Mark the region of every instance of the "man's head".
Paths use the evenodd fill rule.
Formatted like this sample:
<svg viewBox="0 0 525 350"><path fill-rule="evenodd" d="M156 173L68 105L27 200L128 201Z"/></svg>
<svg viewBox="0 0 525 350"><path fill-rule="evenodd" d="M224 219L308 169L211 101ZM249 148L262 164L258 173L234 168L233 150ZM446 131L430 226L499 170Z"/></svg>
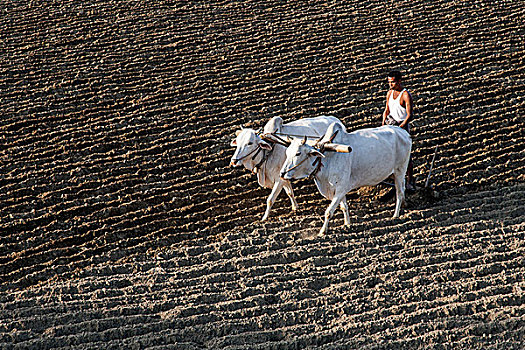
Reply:
<svg viewBox="0 0 525 350"><path fill-rule="evenodd" d="M399 88L401 87L402 75L400 71L390 71L388 75L388 82L390 89L394 89Z"/></svg>

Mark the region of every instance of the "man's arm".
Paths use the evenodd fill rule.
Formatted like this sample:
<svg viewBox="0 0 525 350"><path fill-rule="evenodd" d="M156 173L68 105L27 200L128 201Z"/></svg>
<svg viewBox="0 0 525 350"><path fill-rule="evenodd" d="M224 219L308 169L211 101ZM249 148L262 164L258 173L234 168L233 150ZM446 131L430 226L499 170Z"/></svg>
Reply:
<svg viewBox="0 0 525 350"><path fill-rule="evenodd" d="M383 111L382 125L385 125L385 122L388 115L390 114L388 102L390 93L391 93L391 91L390 89L387 93L386 98L386 106L384 112Z"/></svg>
<svg viewBox="0 0 525 350"><path fill-rule="evenodd" d="M407 116L403 122L399 125L402 129L403 128L409 123L412 118L413 110L413 102L412 97L408 91L405 93L403 93L402 99L405 103L405 107L407 112Z"/></svg>

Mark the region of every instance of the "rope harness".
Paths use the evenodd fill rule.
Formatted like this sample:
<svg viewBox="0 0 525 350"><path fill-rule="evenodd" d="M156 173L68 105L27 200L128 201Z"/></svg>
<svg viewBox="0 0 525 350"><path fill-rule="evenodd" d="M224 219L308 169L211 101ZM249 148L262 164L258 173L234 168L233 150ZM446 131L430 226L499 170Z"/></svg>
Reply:
<svg viewBox="0 0 525 350"><path fill-rule="evenodd" d="M260 162L254 166L253 171L256 174L264 162L265 163L271 153L272 153L273 149L273 145L272 144L272 149L269 151L262 149L259 145L259 149L262 150L263 150L263 156ZM252 158L252 160L255 160L256 155L257 157L258 151Z"/></svg>
<svg viewBox="0 0 525 350"><path fill-rule="evenodd" d="M322 158L320 157L316 157L316 158L312 164L312 166L316 166L312 172L308 177L309 180L315 178L317 174L321 169L324 165L322 163ZM328 141L323 142L319 142L322 138L317 141L314 147L314 148L318 148L318 151L323 154L324 154L325 150L325 144L333 141L333 140L336 136L340 130L336 130L334 134L330 137ZM295 169L303 163L308 159L308 155L307 157L293 167L285 171L285 173L287 173L292 170ZM306 142L306 137L305 135L305 141L303 142Z"/></svg>
<svg viewBox="0 0 525 350"><path fill-rule="evenodd" d="M321 157L317 157L313 164L314 166L317 162L317 164L314 170L308 177L309 180L315 178L317 174L321 169L324 165L322 163L322 159ZM332 142L340 130L336 130L334 134L329 138L329 141L324 142L320 142L321 139L317 142L315 147L318 147L320 152L324 155L325 149L325 144L329 142Z"/></svg>
<svg viewBox="0 0 525 350"><path fill-rule="evenodd" d="M280 137L276 135L278 133L272 133L272 134L278 141L276 142L265 139L265 141L269 143L271 145L272 149L268 151L258 146L258 150L252 158L252 160L256 160L255 159L260 150L263 150L263 156L261 160L258 164L254 166L253 171L255 174L267 160L270 155L273 151L274 150L274 146L276 143L281 145L285 147L288 147L289 143ZM261 133L260 132L256 134L260 137Z"/></svg>
<svg viewBox="0 0 525 350"><path fill-rule="evenodd" d="M315 165L317 162L317 164L314 170L308 177L309 181L310 180L316 177L317 174L321 169L324 165L322 164L321 157L317 157L313 164L311 165Z"/></svg>
<svg viewBox="0 0 525 350"><path fill-rule="evenodd" d="M314 170L312 172L308 177L308 179L311 179L315 177L320 170L323 165L321 159L321 157L316 157L316 158L312 164L312 166L315 166ZM284 173L285 174L295 169L309 159L308 156L291 168L286 170Z"/></svg>
<svg viewBox="0 0 525 350"><path fill-rule="evenodd" d="M252 154L257 151L257 152L252 158L253 161L261 149L261 147L259 146L247 154L239 158L235 159L236 162L238 162L246 158Z"/></svg>

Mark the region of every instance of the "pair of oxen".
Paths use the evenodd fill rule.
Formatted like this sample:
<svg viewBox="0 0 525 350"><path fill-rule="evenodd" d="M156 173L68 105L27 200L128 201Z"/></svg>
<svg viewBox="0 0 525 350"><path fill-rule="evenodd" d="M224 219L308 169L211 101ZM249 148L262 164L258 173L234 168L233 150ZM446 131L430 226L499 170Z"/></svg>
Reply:
<svg viewBox="0 0 525 350"><path fill-rule="evenodd" d="M283 187L291 201L293 211L297 206L290 180L308 177L313 178L321 194L331 202L325 212L323 225L320 231L321 235L327 233L329 221L338 206L343 210L345 225L349 226L350 222L346 194L352 190L364 186L375 186L393 174L396 193L396 202L394 217L399 217L402 203L405 197L405 176L410 156L412 143L410 135L400 127L391 126L363 129L348 133L340 120L332 116L322 116L301 119L285 124L280 116L270 119L261 132L248 128L241 128L231 145L236 148L230 164L234 166L242 166L257 174L258 184L272 190L267 200L267 206L262 221L268 220L272 206Z"/></svg>

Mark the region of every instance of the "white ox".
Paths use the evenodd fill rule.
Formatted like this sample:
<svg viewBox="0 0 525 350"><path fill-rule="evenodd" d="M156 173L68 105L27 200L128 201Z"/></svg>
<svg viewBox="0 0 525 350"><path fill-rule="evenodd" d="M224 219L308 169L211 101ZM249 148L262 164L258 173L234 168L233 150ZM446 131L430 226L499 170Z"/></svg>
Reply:
<svg viewBox="0 0 525 350"><path fill-rule="evenodd" d="M290 182L280 177L280 170L286 158L286 147L279 144L272 144L262 139L255 130L247 128L243 128L238 134L235 140L230 144L236 148L235 152L231 159L230 165L237 167L243 165L246 169L257 173L258 183L263 187L272 189L271 193L267 199L267 207L264 215L261 221L265 221L269 216L271 208L283 187L291 200L292 206L292 210L296 210L297 205ZM334 123L345 129L340 120L332 116L321 116L313 118L303 118L283 125L282 117L274 117L265 125L263 133L275 133L279 136L286 139L286 135L307 135L312 137L321 138L329 126Z"/></svg>
<svg viewBox="0 0 525 350"><path fill-rule="evenodd" d="M394 217L398 217L404 197L405 187L405 178L411 150L412 143L410 135L400 127L394 126L384 126L355 131L351 133L347 133L336 124L331 124L320 144L330 141L333 135L337 132L333 142L348 145L353 149L350 153L327 152L324 154L298 139L294 139L286 151L287 159L281 170L281 177L287 180L313 176L316 184L322 195L332 201L325 212L324 223L319 234L325 234L328 229L328 222L339 204L344 214L345 225L350 225L350 221L346 199L346 194L353 189L365 186L371 186L376 185L394 173L396 192L396 204ZM318 165L320 160L322 166Z"/></svg>

